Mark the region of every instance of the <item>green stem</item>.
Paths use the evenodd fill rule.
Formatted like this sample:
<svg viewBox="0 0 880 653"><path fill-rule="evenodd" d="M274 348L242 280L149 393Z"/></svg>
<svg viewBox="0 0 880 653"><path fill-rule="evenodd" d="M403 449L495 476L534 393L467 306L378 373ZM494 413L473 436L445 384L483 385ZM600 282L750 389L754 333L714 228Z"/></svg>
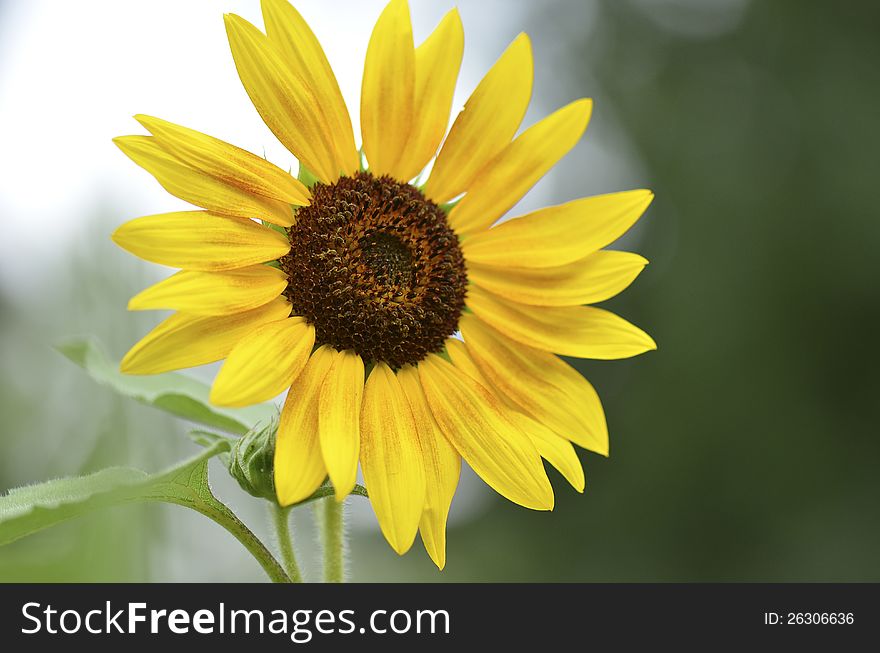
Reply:
<svg viewBox="0 0 880 653"><path fill-rule="evenodd" d="M288 583L292 582L289 576L266 547L243 522L242 522L224 505L215 499L210 505L195 505L189 502L175 501L170 501L191 508L213 520L220 525L236 538L256 560L274 583Z"/></svg>
<svg viewBox="0 0 880 653"><path fill-rule="evenodd" d="M298 566L293 546L289 523L290 521L290 507L282 507L273 502L271 510L273 515L275 527L284 568L292 583L302 583L303 579Z"/></svg>
<svg viewBox="0 0 880 653"><path fill-rule="evenodd" d="M335 497L331 496L324 499L323 531L324 553L324 578L327 583L344 583L345 572L344 551L344 502L338 502Z"/></svg>

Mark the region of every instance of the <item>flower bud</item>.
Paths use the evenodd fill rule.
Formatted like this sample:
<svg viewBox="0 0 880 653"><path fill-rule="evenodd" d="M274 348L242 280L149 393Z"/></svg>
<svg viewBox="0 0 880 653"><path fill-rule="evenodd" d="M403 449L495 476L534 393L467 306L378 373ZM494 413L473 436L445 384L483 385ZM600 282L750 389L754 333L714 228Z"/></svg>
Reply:
<svg viewBox="0 0 880 653"><path fill-rule="evenodd" d="M275 442L278 425L277 420L273 420L264 427L257 426L235 442L229 456L228 468L230 473L244 490L253 496L273 501L277 501L274 484L273 465Z"/></svg>

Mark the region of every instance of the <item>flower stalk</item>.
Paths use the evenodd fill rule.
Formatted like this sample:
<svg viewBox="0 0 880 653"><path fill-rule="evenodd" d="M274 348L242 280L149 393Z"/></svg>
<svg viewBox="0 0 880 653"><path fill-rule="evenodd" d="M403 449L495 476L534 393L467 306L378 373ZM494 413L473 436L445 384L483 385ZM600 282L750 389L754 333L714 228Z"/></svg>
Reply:
<svg viewBox="0 0 880 653"><path fill-rule="evenodd" d="M345 581L345 548L344 525L344 503L336 500L332 495L324 500L322 525L324 552L324 581L330 583L341 583Z"/></svg>
<svg viewBox="0 0 880 653"><path fill-rule="evenodd" d="M286 573L292 583L302 583L303 579L296 558L290 528L290 507L282 507L274 503L270 507L273 517L273 521L276 533L283 566Z"/></svg>

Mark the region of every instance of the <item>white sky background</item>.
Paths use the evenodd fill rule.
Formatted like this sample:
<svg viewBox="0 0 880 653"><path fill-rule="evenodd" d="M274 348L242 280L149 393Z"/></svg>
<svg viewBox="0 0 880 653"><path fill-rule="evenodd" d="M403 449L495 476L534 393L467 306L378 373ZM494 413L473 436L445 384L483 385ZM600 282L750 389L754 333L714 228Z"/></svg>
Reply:
<svg viewBox="0 0 880 653"><path fill-rule="evenodd" d="M119 223L138 216L180 209L183 203L168 195L150 175L130 162L110 141L114 136L144 132L132 118L135 113L151 114L202 131L262 155L284 168L297 168L293 158L265 127L240 84L228 49L222 13L234 12L262 27L258 0L151 0L147 3L130 0L7 0L0 10L0 219L4 228L0 244L0 281L13 296L35 291L43 281L34 262L61 255L96 206L109 206L119 213ZM358 108L363 61L370 31L386 0L337 1L299 0L296 5L321 41L340 82L359 139ZM466 31L465 55L453 112L457 112L481 77L516 34L527 27L519 18L520 5L496 0L467 0L458 3ZM416 43L424 39L454 2L450 0L411 0ZM542 115L535 100L526 124ZM23 265L30 271L24 279Z"/></svg>

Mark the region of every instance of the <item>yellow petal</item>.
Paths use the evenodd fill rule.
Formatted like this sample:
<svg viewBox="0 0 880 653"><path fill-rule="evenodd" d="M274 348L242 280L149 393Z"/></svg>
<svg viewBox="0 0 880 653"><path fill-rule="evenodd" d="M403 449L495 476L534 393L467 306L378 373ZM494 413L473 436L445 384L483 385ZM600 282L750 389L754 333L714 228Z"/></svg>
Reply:
<svg viewBox="0 0 880 653"><path fill-rule="evenodd" d="M289 252L290 244L286 237L274 230L245 219L227 217L204 211L192 211L161 214L134 219L120 226L112 236L113 241L122 248L145 260L173 267L205 271L219 271L240 268L277 259Z"/></svg>
<svg viewBox="0 0 880 653"><path fill-rule="evenodd" d="M443 433L479 476L491 487L510 500L525 507L540 510L550 510L553 506L553 491L546 474L539 454L529 439L507 416L508 411L497 397L474 380L438 356L432 354L419 363L418 370L429 406Z"/></svg>
<svg viewBox="0 0 880 653"><path fill-rule="evenodd" d="M131 374L154 374L211 363L226 357L240 340L263 324L283 319L289 315L292 306L284 299L278 298L270 303L250 311L223 316L198 316L176 313L159 324L127 353L121 363L121 372Z"/></svg>
<svg viewBox="0 0 880 653"><path fill-rule="evenodd" d="M445 348L450 360L454 366L475 380L486 388L491 389L491 385L487 383L483 375L475 363L467 350L463 341L453 337L449 337L445 343ZM500 399L505 398L499 394Z"/></svg>
<svg viewBox="0 0 880 653"><path fill-rule="evenodd" d="M419 529L424 546L430 557L440 569L444 569L446 558L446 528L449 509L459 481L462 458L442 433L427 403L417 369L411 366L405 366L398 372L397 377L414 417L426 478L426 493L425 506L419 524Z"/></svg>
<svg viewBox="0 0 880 653"><path fill-rule="evenodd" d="M427 196L438 203L444 203L466 191L485 165L509 145L523 119L531 96L533 77L533 61L530 40L523 32L514 40L480 82L457 117L440 152L424 189Z"/></svg>
<svg viewBox="0 0 880 653"><path fill-rule="evenodd" d="M557 267L535 268L505 268L468 262L467 271L468 279L482 288L502 297L525 304L547 306L568 306L597 303L614 296L629 286L649 262L639 255L621 251L601 250L578 261Z"/></svg>
<svg viewBox="0 0 880 653"><path fill-rule="evenodd" d="M237 186L227 183L189 166L163 149L155 138L150 136L126 136L113 139L115 144L136 163L152 174L165 190L183 200L206 209L226 215L259 219L285 227L293 224L292 210L288 203L246 191Z"/></svg>
<svg viewBox="0 0 880 653"><path fill-rule="evenodd" d="M532 347L570 356L606 360L628 358L657 348L652 338L642 330L609 311L590 306L536 307L507 301L473 286L468 290L467 305L480 319L512 339Z"/></svg>
<svg viewBox="0 0 880 653"><path fill-rule="evenodd" d="M212 386L210 400L213 404L225 406L246 406L270 400L288 389L306 365L313 348L315 337L314 327L301 317L292 317L263 325L241 339L228 355Z"/></svg>
<svg viewBox="0 0 880 653"><path fill-rule="evenodd" d="M360 417L364 384L364 365L360 356L351 350L340 352L334 351L332 364L324 380L319 397L319 432L321 449L325 465L334 487L337 501L343 501L350 493L356 484L358 460L360 449Z"/></svg>
<svg viewBox="0 0 880 653"><path fill-rule="evenodd" d="M638 220L654 197L649 190L634 190L584 198L560 205L543 208L518 218L506 221L488 230L473 234L462 242L462 249L469 264L477 263L486 265L537 268L560 266L580 260L585 256L614 242Z"/></svg>
<svg viewBox="0 0 880 653"><path fill-rule="evenodd" d="M268 38L276 47L292 71L302 79L315 98L318 106L326 115L334 148L336 167L345 175L350 176L359 169L358 153L355 145L350 117L335 76L317 38L297 10L287 0L262 0L262 11Z"/></svg>
<svg viewBox="0 0 880 653"><path fill-rule="evenodd" d="M237 187L252 194L262 195L283 202L300 206L309 204L309 189L287 172L256 155L223 141L191 129L154 117L136 114L136 119L152 134L161 148L187 165L229 185Z"/></svg>
<svg viewBox="0 0 880 653"><path fill-rule="evenodd" d="M582 465L571 443L555 433L546 426L526 415L512 410L508 416L523 432L527 434L541 456L557 469L575 490L582 493L585 486L585 479Z"/></svg>
<svg viewBox="0 0 880 653"><path fill-rule="evenodd" d="M573 368L553 354L526 346L510 340L472 315L464 314L459 325L469 353L485 377L499 393L515 404L523 411L555 431L559 435L587 449L608 456L608 432L603 409L597 393L589 382Z"/></svg>
<svg viewBox="0 0 880 653"><path fill-rule="evenodd" d="M362 439L361 463L365 483L382 532L393 549L401 556L409 549L414 539L425 503L426 482L416 424L406 398L395 374L386 364L378 362L372 371L365 385L361 427Z"/></svg>
<svg viewBox="0 0 880 653"><path fill-rule="evenodd" d="M443 19L431 35L415 51L414 121L407 144L400 161L395 168L399 178L406 180L415 177L435 154L446 132L456 83L463 55L464 33L458 10L453 8Z"/></svg>
<svg viewBox="0 0 880 653"><path fill-rule="evenodd" d="M402 181L408 181L397 174L402 171L398 166L406 147L414 121L415 55L409 9L407 0L391 0L380 16L375 26L367 49L361 93L361 129L364 149L370 169L377 175L388 174Z"/></svg>
<svg viewBox="0 0 880 653"><path fill-rule="evenodd" d="M274 460L274 477L277 497L280 504L285 506L300 502L312 495L327 475L320 449L318 430L318 407L320 388L333 360L332 348L325 344L313 353L302 373L296 380L287 397L282 413L277 436Z"/></svg>
<svg viewBox="0 0 880 653"><path fill-rule="evenodd" d="M500 394L501 399L511 408L506 413L507 418L520 429L530 440L540 455L556 468L578 492L583 492L585 484L583 469L575 451L569 441L556 433L548 427L522 412L510 398ZM462 341L450 338L445 345L455 367L463 372L484 387L496 390L475 363L465 345Z"/></svg>
<svg viewBox="0 0 880 653"><path fill-rule="evenodd" d="M584 476L582 466L571 444L548 427L522 412L513 400L502 393L495 392L511 409L507 413L508 418L526 434L535 446L540 455L555 467L577 491L582 492L584 488ZM446 343L446 349L454 366L488 389L498 391L477 366L464 342L450 337Z"/></svg>
<svg viewBox="0 0 880 653"><path fill-rule="evenodd" d="M252 102L265 123L286 148L322 182L331 183L337 179L340 171L337 167L333 139L317 99L302 79L294 74L277 49L257 28L238 16L227 13L224 17L230 46L238 74Z"/></svg>
<svg viewBox="0 0 880 653"><path fill-rule="evenodd" d="M588 99L580 99L562 108L523 132L486 167L468 189L467 193L449 214L450 225L460 234L479 232L488 228L522 198L525 193L576 144L585 130L591 114L592 102Z"/></svg>
<svg viewBox="0 0 880 653"><path fill-rule="evenodd" d="M287 286L287 277L281 270L264 265L255 265L228 271L210 272L183 270L139 293L129 301L128 310L170 309L196 315L222 315L250 310L267 303L280 295Z"/></svg>

